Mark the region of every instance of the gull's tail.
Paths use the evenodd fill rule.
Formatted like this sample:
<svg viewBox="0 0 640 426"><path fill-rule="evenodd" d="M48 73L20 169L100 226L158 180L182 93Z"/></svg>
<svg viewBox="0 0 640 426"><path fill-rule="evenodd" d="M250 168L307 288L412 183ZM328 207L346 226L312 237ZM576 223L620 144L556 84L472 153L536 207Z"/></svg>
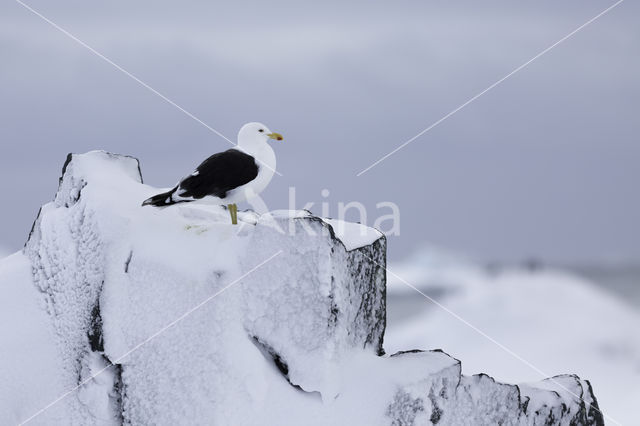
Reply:
<svg viewBox="0 0 640 426"><path fill-rule="evenodd" d="M142 203L142 207L143 206L151 205L157 207L163 207L175 204L178 202L173 200L173 194L177 191L178 187L177 186L168 192L162 193L156 195L149 198Z"/></svg>

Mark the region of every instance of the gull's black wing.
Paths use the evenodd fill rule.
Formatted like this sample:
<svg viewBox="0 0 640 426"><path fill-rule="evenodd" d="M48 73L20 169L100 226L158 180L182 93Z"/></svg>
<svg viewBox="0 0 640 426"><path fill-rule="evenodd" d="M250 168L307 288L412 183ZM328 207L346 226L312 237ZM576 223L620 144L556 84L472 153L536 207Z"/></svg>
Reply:
<svg viewBox="0 0 640 426"><path fill-rule="evenodd" d="M212 155L199 165L193 174L185 178L181 181L177 190L177 194L181 197L190 197L194 199L200 199L208 195L212 195L224 199L228 191L243 185L251 181L257 177L259 168L254 157L234 148L229 150Z"/></svg>

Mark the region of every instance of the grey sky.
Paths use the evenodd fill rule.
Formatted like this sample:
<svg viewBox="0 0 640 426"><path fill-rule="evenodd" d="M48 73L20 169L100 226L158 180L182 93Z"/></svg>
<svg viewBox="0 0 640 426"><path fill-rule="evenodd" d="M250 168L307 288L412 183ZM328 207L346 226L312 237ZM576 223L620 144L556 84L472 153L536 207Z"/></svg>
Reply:
<svg viewBox="0 0 640 426"><path fill-rule="evenodd" d="M27 3L232 139L243 122L258 120L285 135L285 143L276 146L281 177L275 177L264 197L270 208L287 208L288 186L296 186L299 208L308 201L331 203L330 212L336 214L338 201L361 201L368 205L372 224L377 201L394 201L401 207L401 236L390 238L390 258L398 258L425 241L491 259L512 260L532 256L558 261L640 257L639 141L640 53L639 4L628 1L361 177L355 174L613 3L604 1L543 1L527 4L506 1L373 3L369 2L237 2L220 6L205 2L47 2L39 0ZM210 153L228 148L228 143L163 101L14 2L0 4L0 179L10 184L3 197L0 245L18 248L23 243L39 206L53 197L65 153L102 149L140 157L146 183L168 187ZM327 200L320 195L325 187L332 192Z"/></svg>

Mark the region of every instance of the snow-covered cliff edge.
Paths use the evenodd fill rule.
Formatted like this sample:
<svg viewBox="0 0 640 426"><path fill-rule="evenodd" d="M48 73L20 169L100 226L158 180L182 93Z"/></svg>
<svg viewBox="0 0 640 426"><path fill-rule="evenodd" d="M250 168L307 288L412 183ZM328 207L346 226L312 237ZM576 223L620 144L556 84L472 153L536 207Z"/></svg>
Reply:
<svg viewBox="0 0 640 426"><path fill-rule="evenodd" d="M222 207L185 204L161 210L141 207L139 203L157 190L142 184L137 160L100 151L68 157L54 202L42 207L23 252L0 264L0 278L36 288L49 321L48 344L55 355L50 390L26 409L8 398L0 399L0 411L9 421L39 424L84 424L359 425L604 424L589 383L574 376L563 376L524 387L499 383L487 376L462 377L460 362L441 351L413 351L384 355L386 241L381 233L359 225L321 219L304 212L276 212L260 216L250 212L241 213L239 226L230 226L227 212Z"/></svg>

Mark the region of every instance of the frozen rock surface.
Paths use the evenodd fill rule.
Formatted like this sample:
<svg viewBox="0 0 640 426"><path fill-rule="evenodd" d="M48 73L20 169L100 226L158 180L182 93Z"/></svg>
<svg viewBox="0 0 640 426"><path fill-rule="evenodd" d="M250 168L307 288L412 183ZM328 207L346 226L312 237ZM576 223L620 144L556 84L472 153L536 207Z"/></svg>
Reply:
<svg viewBox="0 0 640 426"><path fill-rule="evenodd" d="M21 263L30 262L32 275L20 284L37 288L49 319L49 331L56 358L56 387L70 391L42 412L27 413L13 408L11 420L43 424L85 424L382 425L503 425L538 424L595 425L604 424L589 383L574 376L563 376L524 386L498 383L486 375L462 377L460 362L441 351L413 351L384 355L386 242L383 235L360 225L320 219L307 212L239 213L240 225L231 227L227 211L223 207L186 204L165 209L141 208L140 203L158 190L143 184L137 160L101 151L68 157L54 202L42 207L26 245Z"/></svg>

